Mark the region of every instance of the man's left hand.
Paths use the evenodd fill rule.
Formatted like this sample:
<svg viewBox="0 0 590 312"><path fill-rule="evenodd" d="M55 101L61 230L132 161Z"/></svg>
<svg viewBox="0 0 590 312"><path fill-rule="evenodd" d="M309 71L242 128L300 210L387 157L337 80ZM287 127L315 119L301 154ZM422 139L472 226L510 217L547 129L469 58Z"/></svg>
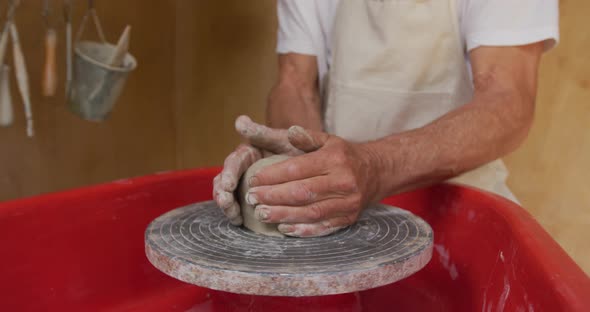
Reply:
<svg viewBox="0 0 590 312"><path fill-rule="evenodd" d="M366 205L377 200L376 179L377 164L373 161L373 157L366 145L347 142L341 138L321 132L315 132L296 126L289 128L289 140L293 146L303 151L314 151L262 169L249 181L251 188L247 197L248 203L256 205L255 215L261 221L267 223L280 223L278 230L286 235L300 237L324 236L354 223L362 210Z"/></svg>

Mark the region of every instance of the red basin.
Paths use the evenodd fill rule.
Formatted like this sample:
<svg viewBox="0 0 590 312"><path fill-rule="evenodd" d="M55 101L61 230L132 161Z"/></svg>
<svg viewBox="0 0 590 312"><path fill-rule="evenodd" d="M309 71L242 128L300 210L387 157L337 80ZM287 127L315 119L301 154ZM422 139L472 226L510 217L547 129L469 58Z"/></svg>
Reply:
<svg viewBox="0 0 590 312"><path fill-rule="evenodd" d="M432 261L420 272L395 284L358 293L324 297L288 298L245 296L213 291L182 283L166 276L151 266L144 254L144 231L149 222L166 211L191 203L211 199L211 182L218 169L207 169L166 173L119 181L103 185L25 199L0 204L0 311L278 311L448 311L590 311L590 279L522 208L499 197L460 186L442 185L389 198L385 202L411 211L425 219L435 231L435 248Z"/></svg>

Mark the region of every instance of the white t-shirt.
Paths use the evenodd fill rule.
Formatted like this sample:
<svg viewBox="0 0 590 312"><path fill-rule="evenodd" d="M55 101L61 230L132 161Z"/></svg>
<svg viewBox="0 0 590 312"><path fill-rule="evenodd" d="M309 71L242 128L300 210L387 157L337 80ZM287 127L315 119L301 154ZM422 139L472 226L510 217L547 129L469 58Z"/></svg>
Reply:
<svg viewBox="0 0 590 312"><path fill-rule="evenodd" d="M554 46L559 39L558 24L558 0L456 0L461 34L466 46L466 61L468 62L467 52L479 46L507 46L520 45L543 41L547 50ZM336 13L340 0L278 0L278 15L279 23L277 53L299 53L317 56L319 69L320 81L327 72L331 61L331 34Z"/></svg>

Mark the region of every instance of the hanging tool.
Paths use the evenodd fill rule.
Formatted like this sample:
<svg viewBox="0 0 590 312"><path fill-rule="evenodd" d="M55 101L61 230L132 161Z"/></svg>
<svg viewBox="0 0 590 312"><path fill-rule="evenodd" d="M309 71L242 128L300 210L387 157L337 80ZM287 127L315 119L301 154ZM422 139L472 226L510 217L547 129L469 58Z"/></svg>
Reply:
<svg viewBox="0 0 590 312"><path fill-rule="evenodd" d="M16 7L15 3L11 2L8 9L5 25L0 36L0 126L6 127L12 125L14 119L10 86L10 66L3 64L9 37L9 26L12 20Z"/></svg>
<svg viewBox="0 0 590 312"><path fill-rule="evenodd" d="M45 62L42 79L42 94L47 97L54 96L56 91L57 85L56 51L57 41L57 33L51 26L49 22L50 7L49 6L49 0L44 0L42 14L46 28L45 43Z"/></svg>
<svg viewBox="0 0 590 312"><path fill-rule="evenodd" d="M66 99L69 95L72 79L73 74L72 53L72 36L71 13L71 0L65 0L63 9L64 13L64 18L66 26L65 28L66 32L66 93Z"/></svg>
<svg viewBox="0 0 590 312"><path fill-rule="evenodd" d="M10 24L10 29L13 48L13 59L17 82L17 85L23 101L25 113L25 117L27 122L27 137L33 137L34 133L30 96L28 76L24 57L20 43L18 31L13 20ZM15 0L17 6L20 0Z"/></svg>
<svg viewBox="0 0 590 312"><path fill-rule="evenodd" d="M13 112L11 95L10 90L10 67L7 65L0 65L0 126L5 127L12 125L13 121Z"/></svg>

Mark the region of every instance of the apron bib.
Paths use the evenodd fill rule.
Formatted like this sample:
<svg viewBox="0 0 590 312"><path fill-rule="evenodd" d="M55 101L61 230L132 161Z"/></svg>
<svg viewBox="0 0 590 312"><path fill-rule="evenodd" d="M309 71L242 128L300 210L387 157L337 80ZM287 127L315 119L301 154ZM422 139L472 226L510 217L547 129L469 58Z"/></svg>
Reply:
<svg viewBox="0 0 590 312"><path fill-rule="evenodd" d="M421 127L471 100L473 91L468 69L464 56L464 46L460 34L455 0L341 0L334 26L332 47L333 55L332 63L325 86L324 119L326 131L353 142L361 142L378 139L393 134ZM476 187L516 200L505 184L508 171L500 159L450 180Z"/></svg>

